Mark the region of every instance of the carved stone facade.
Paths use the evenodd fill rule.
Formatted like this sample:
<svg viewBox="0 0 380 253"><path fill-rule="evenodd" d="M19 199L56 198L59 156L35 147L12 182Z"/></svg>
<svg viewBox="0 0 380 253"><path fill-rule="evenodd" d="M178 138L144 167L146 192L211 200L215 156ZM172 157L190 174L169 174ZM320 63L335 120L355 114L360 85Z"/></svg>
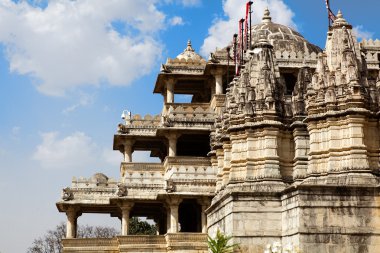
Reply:
<svg viewBox="0 0 380 253"><path fill-rule="evenodd" d="M125 158L121 163L119 180L108 179L104 174L96 174L90 179L74 179L71 187L64 188L62 199L57 205L59 210L67 214L70 231L67 238L75 238L76 219L83 213L90 212L108 213L122 220L122 235L113 239L68 239L64 241L64 252L207 252L206 233L213 235L218 228L233 237L233 243L240 243L240 252L263 252L266 244L281 241L284 245L290 243L309 253L365 252L374 253L380 250L380 193L379 189L380 133L379 119L380 99L380 44L378 40L357 42L350 25L340 12L329 30L325 51L310 43L291 28L271 22L270 12L266 9L262 22L252 27L252 44L244 53L240 74L234 75L235 67L229 64L230 51L226 48L213 52L207 62L194 51L189 40L184 52L162 65L153 91L164 97L164 107L160 116L127 115L114 137L114 149L123 153ZM149 237L128 235L128 219L132 216L146 216L156 221L159 235ZM134 163L131 154L136 150L147 150L160 159L161 163ZM174 94L192 95L191 103L176 103Z"/></svg>

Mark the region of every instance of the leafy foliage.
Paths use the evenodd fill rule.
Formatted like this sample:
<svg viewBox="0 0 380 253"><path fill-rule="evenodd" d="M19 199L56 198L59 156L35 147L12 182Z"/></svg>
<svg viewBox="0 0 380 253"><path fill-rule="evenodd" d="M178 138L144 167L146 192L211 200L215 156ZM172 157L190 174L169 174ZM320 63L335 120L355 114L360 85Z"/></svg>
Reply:
<svg viewBox="0 0 380 253"><path fill-rule="evenodd" d="M129 234L132 235L156 235L157 231L156 225L150 224L146 221L143 221L141 220L137 217L132 217L129 221Z"/></svg>
<svg viewBox="0 0 380 253"><path fill-rule="evenodd" d="M66 236L66 225L63 221L53 230L48 230L45 235L34 240L32 246L28 249L27 253L60 253L63 251L62 246L62 241ZM114 228L99 226L92 226L87 225L83 226L78 226L77 233L77 238L111 238L116 236L121 233ZM138 218L134 217L129 220L129 233L133 235L155 235L157 230L155 225L152 225L145 221L142 221Z"/></svg>
<svg viewBox="0 0 380 253"><path fill-rule="evenodd" d="M65 238L66 234L66 225L62 222L53 230L48 230L46 234L43 236L34 240L33 245L28 249L27 253L62 253L62 238ZM120 233L115 229L110 227L94 226L84 225L86 226L78 226L77 235L78 238L110 238L115 236Z"/></svg>
<svg viewBox="0 0 380 253"><path fill-rule="evenodd" d="M227 236L220 232L218 228L216 235L214 239L209 236L208 237L208 246L211 252L214 253L228 253L233 252L234 247L238 246L238 244L229 244L229 243L232 238L231 236Z"/></svg>

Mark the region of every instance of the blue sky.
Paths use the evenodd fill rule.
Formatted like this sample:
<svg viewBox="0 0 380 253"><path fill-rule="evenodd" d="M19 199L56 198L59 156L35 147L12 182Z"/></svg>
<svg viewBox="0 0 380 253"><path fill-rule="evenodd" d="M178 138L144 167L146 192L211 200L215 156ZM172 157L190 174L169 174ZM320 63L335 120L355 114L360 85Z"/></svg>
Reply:
<svg viewBox="0 0 380 253"><path fill-rule="evenodd" d="M203 0L84 0L20 1L0 0L0 199L0 253L25 252L35 238L65 219L64 215L57 211L54 203L60 199L61 189L70 185L72 176L90 177L97 172L102 172L111 177L118 178L120 154L112 150L112 141L122 110L128 109L134 114L159 114L162 107L162 97L152 93L156 77L161 63L165 62L167 57L173 58L184 50L188 39L192 40L193 47L207 58L208 52L227 43L237 26L237 20L243 16L245 0L207 1ZM255 0L254 5L254 22L260 20L264 7L269 6L274 21L294 27L310 41L324 49L327 27L327 21L324 0ZM379 0L331 0L333 12L341 9L345 17L357 30L358 38L379 38L378 13L380 6ZM79 218L79 223L118 225L119 221L113 217L85 215ZM134 156L135 161L147 159L146 154L140 153Z"/></svg>

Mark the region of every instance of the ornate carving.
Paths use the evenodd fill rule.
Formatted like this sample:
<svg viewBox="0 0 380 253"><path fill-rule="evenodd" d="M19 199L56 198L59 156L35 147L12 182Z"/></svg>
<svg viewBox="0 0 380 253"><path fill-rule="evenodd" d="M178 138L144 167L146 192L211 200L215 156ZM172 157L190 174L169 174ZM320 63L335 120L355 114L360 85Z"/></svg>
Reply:
<svg viewBox="0 0 380 253"><path fill-rule="evenodd" d="M127 186L126 185L122 183L118 183L117 185L118 187L116 193L117 196L122 197L127 196L128 194Z"/></svg>
<svg viewBox="0 0 380 253"><path fill-rule="evenodd" d="M74 196L70 188L68 187L64 188L62 190L62 198L64 201L68 201L73 199L74 197Z"/></svg>

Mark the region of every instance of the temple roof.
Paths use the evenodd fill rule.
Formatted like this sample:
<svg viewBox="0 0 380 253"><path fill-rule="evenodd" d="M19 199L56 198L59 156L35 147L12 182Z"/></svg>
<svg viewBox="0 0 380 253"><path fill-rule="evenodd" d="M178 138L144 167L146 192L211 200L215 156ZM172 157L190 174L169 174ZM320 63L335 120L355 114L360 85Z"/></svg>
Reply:
<svg viewBox="0 0 380 253"><path fill-rule="evenodd" d="M180 59L179 60L183 59L187 61L189 60L198 61L202 60L203 58L198 54L195 51L192 47L190 39L189 41L188 39L187 46L183 52L176 57L176 59Z"/></svg>

